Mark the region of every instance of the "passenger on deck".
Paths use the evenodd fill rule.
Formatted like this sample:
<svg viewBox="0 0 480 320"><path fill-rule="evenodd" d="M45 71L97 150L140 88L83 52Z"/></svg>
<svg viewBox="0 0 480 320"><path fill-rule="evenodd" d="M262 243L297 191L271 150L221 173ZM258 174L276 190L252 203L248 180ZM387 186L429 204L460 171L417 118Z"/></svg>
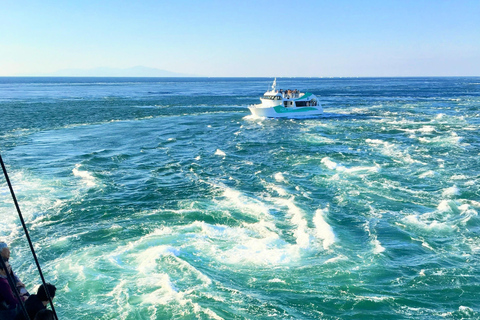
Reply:
<svg viewBox="0 0 480 320"><path fill-rule="evenodd" d="M22 283L18 277L13 271L14 270L10 270L10 274L14 279L16 284L16 288L20 296L22 297L23 301L25 301L28 297L30 295L26 289L24 284ZM4 242L0 242L0 253L4 260L8 262L10 258L10 251L7 244Z"/></svg>
<svg viewBox="0 0 480 320"><path fill-rule="evenodd" d="M40 311L46 309L46 305L50 302L49 301L44 285L42 284L38 289L36 294L31 295L25 302L25 307L30 318L31 319L35 319L36 314ZM56 288L54 285L47 283L46 286L51 299L55 298ZM19 312L14 320L26 320L22 312Z"/></svg>
<svg viewBox="0 0 480 320"><path fill-rule="evenodd" d="M2 266L0 263L0 319L6 319L10 320L14 318L17 311L16 307L20 304L17 299L8 282L7 275L10 271L10 266L8 262L4 261L6 268L2 268Z"/></svg>
<svg viewBox="0 0 480 320"><path fill-rule="evenodd" d="M54 315L53 311L52 311L48 309L45 309L38 312L33 320L55 320Z"/></svg>

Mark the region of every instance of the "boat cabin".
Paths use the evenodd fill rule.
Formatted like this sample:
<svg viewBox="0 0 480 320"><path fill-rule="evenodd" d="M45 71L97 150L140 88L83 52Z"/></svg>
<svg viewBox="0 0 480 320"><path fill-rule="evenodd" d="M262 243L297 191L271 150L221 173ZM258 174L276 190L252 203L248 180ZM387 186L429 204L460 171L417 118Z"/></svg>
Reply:
<svg viewBox="0 0 480 320"><path fill-rule="evenodd" d="M302 93L297 90L272 90L266 92L261 99L263 104L276 104L275 101L282 100L284 107L299 107L318 106L317 101L311 93Z"/></svg>

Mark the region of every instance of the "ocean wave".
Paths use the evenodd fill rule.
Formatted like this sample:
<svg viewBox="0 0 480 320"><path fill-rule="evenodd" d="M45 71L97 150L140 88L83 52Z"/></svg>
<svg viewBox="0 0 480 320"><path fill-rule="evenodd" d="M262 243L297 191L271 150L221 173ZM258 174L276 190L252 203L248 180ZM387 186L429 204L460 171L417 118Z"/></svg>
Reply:
<svg viewBox="0 0 480 320"><path fill-rule="evenodd" d="M93 188L97 186L96 179L91 173L87 171L79 170L80 169L82 165L80 164L76 164L74 169L72 171L73 175L80 178L83 184L90 188Z"/></svg>
<svg viewBox="0 0 480 320"><path fill-rule="evenodd" d="M331 226L326 222L325 218L328 212L328 208L323 209L317 209L313 221L316 227L316 233L317 237L323 240L323 248L327 250L335 243L335 235Z"/></svg>
<svg viewBox="0 0 480 320"><path fill-rule="evenodd" d="M460 144L460 143L463 139L463 137L458 136L455 132L451 132L449 136L443 137L438 137L430 138L420 137L418 138L419 142L427 144L449 145L451 146L454 145L468 145L466 144Z"/></svg>
<svg viewBox="0 0 480 320"><path fill-rule="evenodd" d="M360 166L348 168L333 161L328 157L323 157L320 162L325 165L328 169L333 170L344 173L353 174L372 173L376 173L380 171L380 165L376 164L375 166Z"/></svg>
<svg viewBox="0 0 480 320"><path fill-rule="evenodd" d="M413 214L407 215L402 219L406 224L427 235L431 235L450 234L458 232L463 232L466 230L466 226L472 221L480 222L478 219L478 212L469 205L468 203L460 204L456 201L450 200L442 200L438 205L437 209L433 211L421 214Z"/></svg>

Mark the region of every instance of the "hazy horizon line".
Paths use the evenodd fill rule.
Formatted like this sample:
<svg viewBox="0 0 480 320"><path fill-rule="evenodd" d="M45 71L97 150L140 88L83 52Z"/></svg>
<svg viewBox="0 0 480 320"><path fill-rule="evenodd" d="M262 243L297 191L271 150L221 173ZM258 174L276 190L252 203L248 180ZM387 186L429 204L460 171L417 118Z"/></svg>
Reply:
<svg viewBox="0 0 480 320"><path fill-rule="evenodd" d="M433 75L392 76L190 76L192 75L186 76L117 76L101 75L83 76L41 75L12 75L4 76L0 75L0 78L273 78L271 79L277 78L281 79L290 78L316 78L320 79L339 78L473 78L480 77L480 75L474 75L476 76L468 75L451 75L445 76L439 75L431 76Z"/></svg>

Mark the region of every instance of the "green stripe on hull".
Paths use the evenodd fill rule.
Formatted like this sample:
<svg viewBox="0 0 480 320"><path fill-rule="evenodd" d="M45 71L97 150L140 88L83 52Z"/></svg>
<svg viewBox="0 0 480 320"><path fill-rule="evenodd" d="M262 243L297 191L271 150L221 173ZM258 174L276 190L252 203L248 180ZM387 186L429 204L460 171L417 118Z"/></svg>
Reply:
<svg viewBox="0 0 480 320"><path fill-rule="evenodd" d="M311 107L289 107L287 108L281 105L279 105L274 107L275 112L280 113L294 113L301 112L314 111L318 110L318 109Z"/></svg>

